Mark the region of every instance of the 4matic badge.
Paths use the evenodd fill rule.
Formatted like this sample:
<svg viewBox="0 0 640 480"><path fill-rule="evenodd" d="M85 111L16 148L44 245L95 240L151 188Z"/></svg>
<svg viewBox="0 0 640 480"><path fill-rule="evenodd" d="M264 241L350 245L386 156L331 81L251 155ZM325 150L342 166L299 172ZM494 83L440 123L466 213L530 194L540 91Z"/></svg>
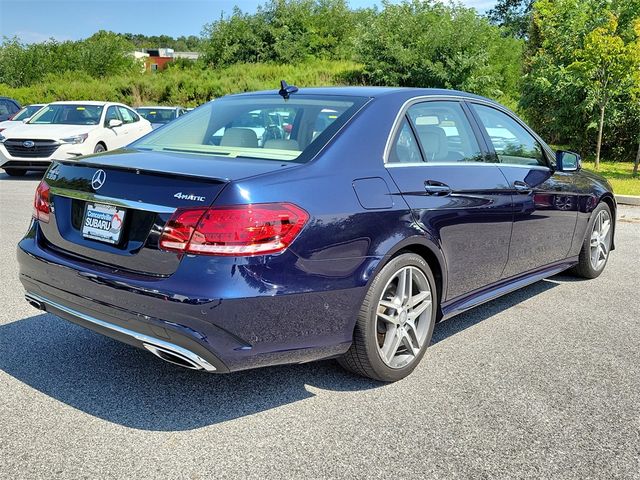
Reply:
<svg viewBox="0 0 640 480"><path fill-rule="evenodd" d="M179 193L174 194L174 197L181 200L189 200L202 202L206 201L204 196L199 196L191 194L184 194L181 192L177 192Z"/></svg>

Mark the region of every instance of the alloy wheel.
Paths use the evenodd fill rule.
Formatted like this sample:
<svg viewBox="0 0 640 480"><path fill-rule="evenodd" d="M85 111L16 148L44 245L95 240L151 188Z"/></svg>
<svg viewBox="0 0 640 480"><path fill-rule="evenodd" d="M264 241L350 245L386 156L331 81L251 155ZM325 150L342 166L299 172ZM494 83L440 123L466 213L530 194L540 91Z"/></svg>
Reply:
<svg viewBox="0 0 640 480"><path fill-rule="evenodd" d="M590 240L590 258L592 268L597 271L601 269L606 262L610 248L611 236L611 218L609 212L605 210L601 210L597 215L593 225L593 228Z"/></svg>
<svg viewBox="0 0 640 480"><path fill-rule="evenodd" d="M391 368L401 368L411 363L418 355L424 346L429 329L433 306L432 293L428 279L422 270L413 266L407 266L398 270L387 283L379 300L376 312L377 341L379 354L384 363Z"/></svg>

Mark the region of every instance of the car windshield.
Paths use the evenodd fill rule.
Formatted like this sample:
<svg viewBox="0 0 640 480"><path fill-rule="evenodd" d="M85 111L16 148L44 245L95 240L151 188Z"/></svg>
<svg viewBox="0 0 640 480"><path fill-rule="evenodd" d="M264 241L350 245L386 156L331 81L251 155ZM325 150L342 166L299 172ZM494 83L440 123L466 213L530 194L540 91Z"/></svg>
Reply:
<svg viewBox="0 0 640 480"><path fill-rule="evenodd" d="M171 121L176 118L176 109L158 108L139 108L135 110L140 114L140 115L151 123L161 124L165 124Z"/></svg>
<svg viewBox="0 0 640 480"><path fill-rule="evenodd" d="M16 114L11 120L18 121L22 121L30 117L40 109L44 105L30 105L25 107Z"/></svg>
<svg viewBox="0 0 640 480"><path fill-rule="evenodd" d="M67 104L54 104L45 107L35 115L31 119L28 124L57 124L80 125L96 125L100 122L103 106L93 105Z"/></svg>
<svg viewBox="0 0 640 480"><path fill-rule="evenodd" d="M169 125L148 135L131 146L136 148L160 151L174 151L221 156L229 158L244 157L268 160L305 162L312 158L353 115L368 100L363 97L312 95L293 95L287 101L277 94L265 95L231 96L213 101L184 116L180 117Z"/></svg>

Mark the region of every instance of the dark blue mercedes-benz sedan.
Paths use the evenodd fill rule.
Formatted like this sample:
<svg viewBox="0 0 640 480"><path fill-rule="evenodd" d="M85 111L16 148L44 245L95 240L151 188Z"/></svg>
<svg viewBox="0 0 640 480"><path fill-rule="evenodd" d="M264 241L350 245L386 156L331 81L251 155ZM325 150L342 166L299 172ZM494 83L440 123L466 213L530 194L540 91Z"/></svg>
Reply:
<svg viewBox="0 0 640 480"><path fill-rule="evenodd" d="M435 323L518 288L570 268L579 276L593 278L602 273L613 245L616 204L608 182L582 170L578 154L554 150L510 111L485 98L450 90L383 88L294 88L284 84L281 90L235 95L212 101L122 150L52 164L37 189L32 224L18 248L21 281L33 306L150 352L168 362L206 372L227 372L262 366L336 358L351 371L386 382L401 379L416 367L430 342Z"/></svg>

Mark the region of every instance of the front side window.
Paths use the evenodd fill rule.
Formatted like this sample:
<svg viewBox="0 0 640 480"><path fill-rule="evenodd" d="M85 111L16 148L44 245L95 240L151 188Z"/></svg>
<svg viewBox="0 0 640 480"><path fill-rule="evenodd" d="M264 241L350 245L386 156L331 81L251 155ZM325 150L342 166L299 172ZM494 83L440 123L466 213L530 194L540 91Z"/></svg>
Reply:
<svg viewBox="0 0 640 480"><path fill-rule="evenodd" d="M306 162L328 142L339 128L368 100L363 97L312 95L292 95L287 101L277 95L252 95L222 98L211 102L157 130L132 145L133 147L159 151L166 150L205 154L234 158L243 157L269 160Z"/></svg>
<svg viewBox="0 0 640 480"><path fill-rule="evenodd" d="M425 161L429 163L472 162L485 161L470 124L460 104L452 101L435 101L416 104L410 107L407 113L411 120L425 157Z"/></svg>
<svg viewBox="0 0 640 480"><path fill-rule="evenodd" d="M471 104L477 114L492 144L500 163L520 165L547 166L542 148L535 138L522 126L508 115L498 110L484 105Z"/></svg>
<svg viewBox="0 0 640 480"><path fill-rule="evenodd" d="M57 124L80 125L96 125L100 122L103 106L93 105L63 104L53 104L42 108L39 112L34 115L28 123L31 124Z"/></svg>
<svg viewBox="0 0 640 480"><path fill-rule="evenodd" d="M105 124L104 122L105 127L108 127L109 125L110 120L120 120L117 110L115 106L109 106L107 110L105 117Z"/></svg>
<svg viewBox="0 0 640 480"><path fill-rule="evenodd" d="M137 122L139 118L137 115L127 108L123 107L118 107L119 112L124 124L132 123Z"/></svg>

